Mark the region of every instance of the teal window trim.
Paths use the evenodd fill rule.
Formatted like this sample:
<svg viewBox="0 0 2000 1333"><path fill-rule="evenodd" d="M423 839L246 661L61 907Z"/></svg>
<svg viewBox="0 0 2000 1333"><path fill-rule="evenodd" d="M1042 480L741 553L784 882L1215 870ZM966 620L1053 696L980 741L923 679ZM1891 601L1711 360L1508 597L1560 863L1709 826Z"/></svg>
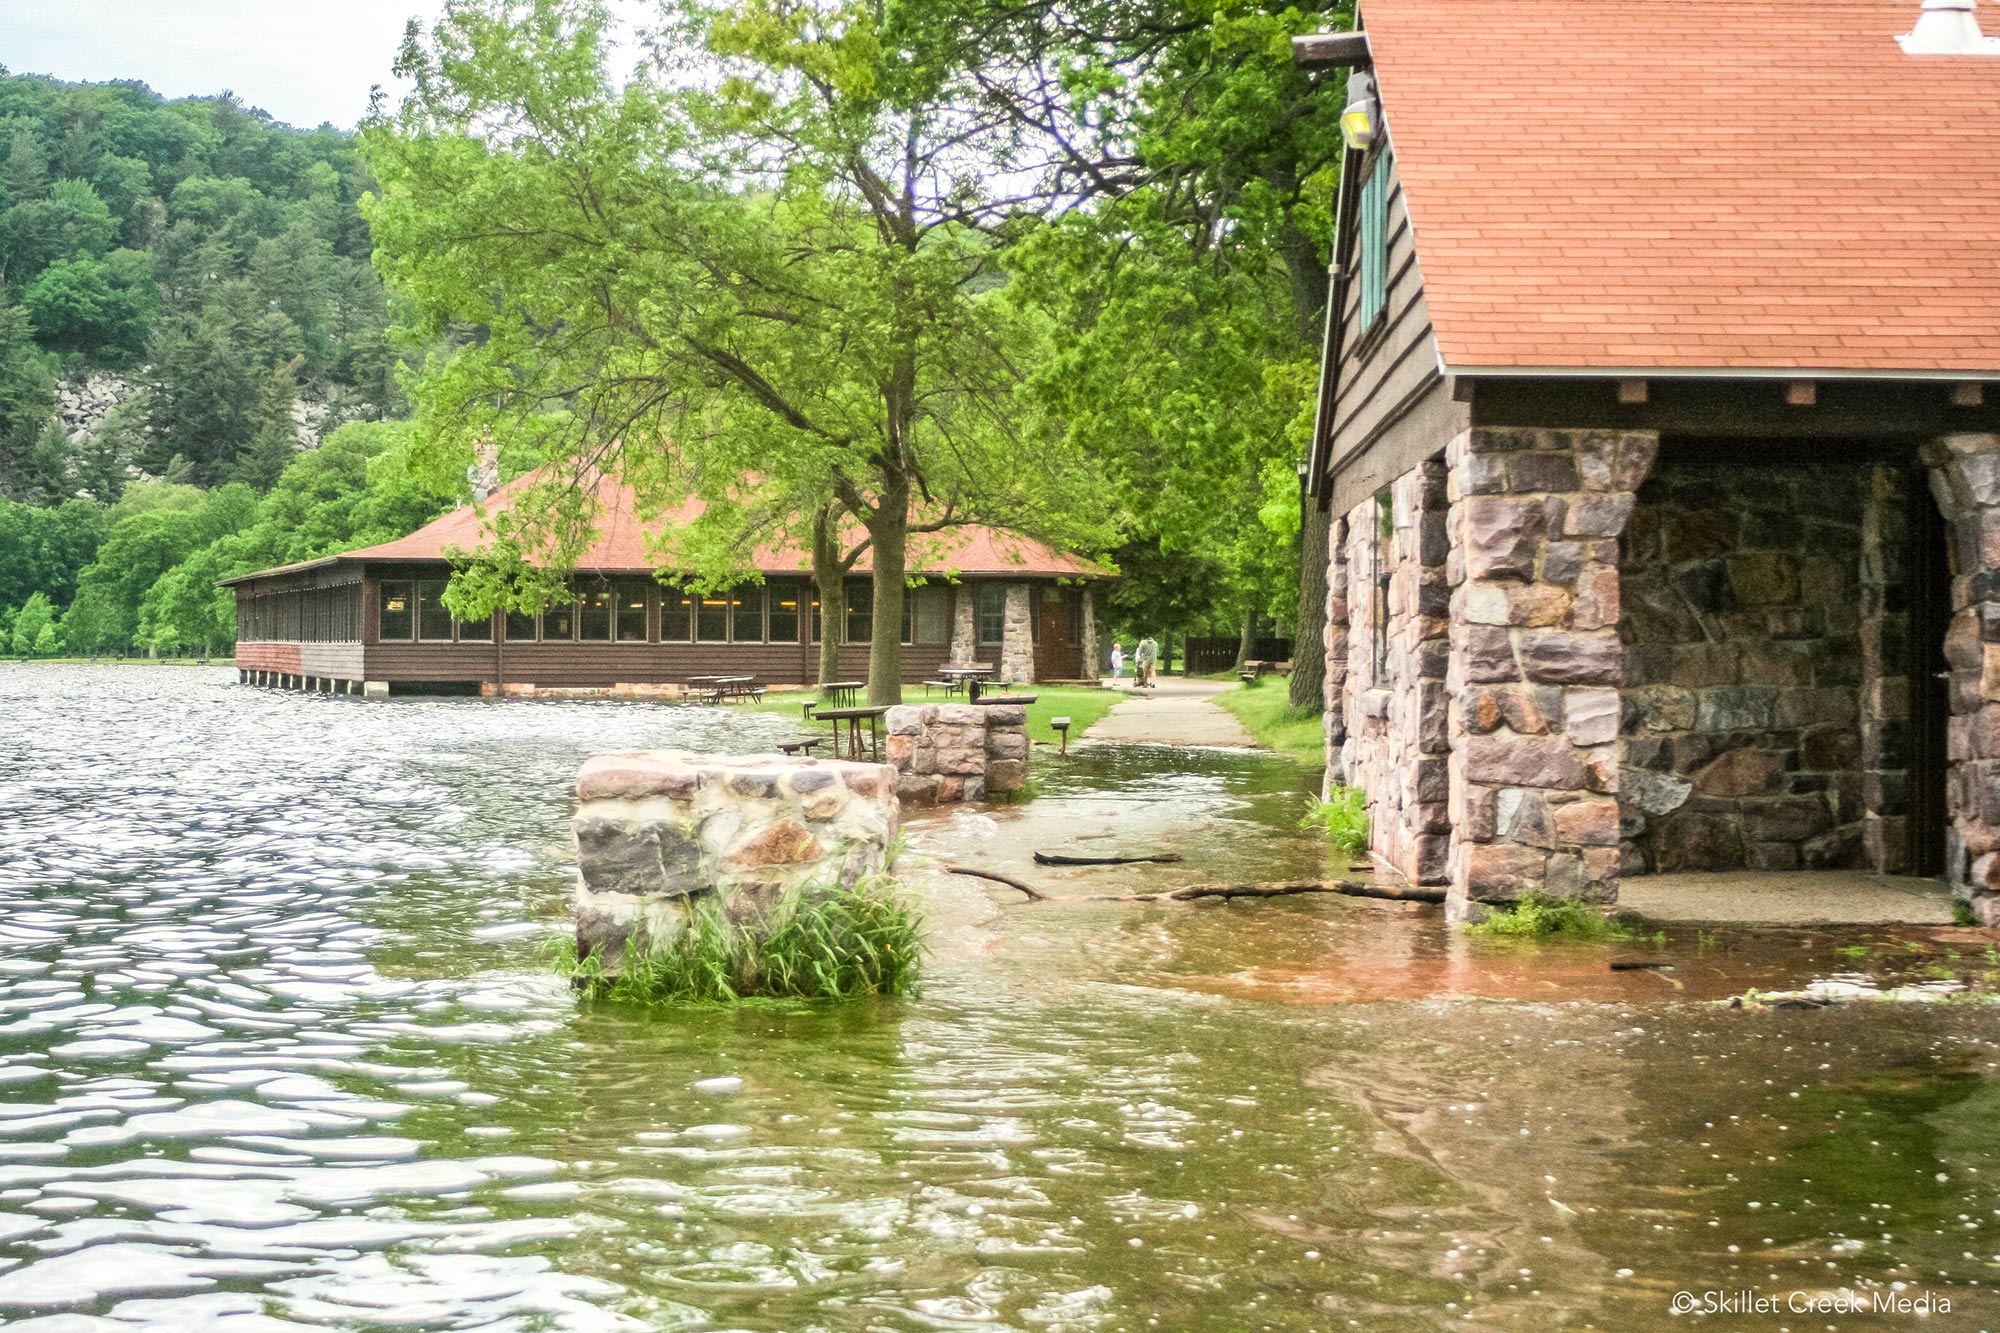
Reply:
<svg viewBox="0 0 2000 1333"><path fill-rule="evenodd" d="M1364 335L1373 328L1383 313L1386 302L1388 255L1388 188L1389 172L1386 156L1378 159L1361 189L1360 207L1358 331Z"/></svg>

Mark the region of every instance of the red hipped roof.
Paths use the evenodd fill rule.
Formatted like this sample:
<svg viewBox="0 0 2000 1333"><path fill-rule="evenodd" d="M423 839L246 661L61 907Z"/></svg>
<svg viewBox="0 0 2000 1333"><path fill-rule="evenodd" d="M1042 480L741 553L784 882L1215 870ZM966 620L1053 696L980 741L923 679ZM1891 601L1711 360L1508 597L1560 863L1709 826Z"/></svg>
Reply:
<svg viewBox="0 0 2000 1333"><path fill-rule="evenodd" d="M2000 56L1904 54L1895 41L1919 16L1914 0L1363 0L1362 11L1441 356L1452 372L1494 368L1634 368L1966 373L2000 376ZM1988 36L2000 35L2000 5L1978 8Z"/></svg>
<svg viewBox="0 0 2000 1333"><path fill-rule="evenodd" d="M961 525L938 532L913 534L907 543L906 564L912 574L997 575L1060 577L1104 577L1109 572L1100 565L1053 549L1034 538L985 525ZM486 544L485 526L491 517L510 508L518 494L535 481L532 474L502 486L482 505L458 507L405 537L326 558L240 576L227 583L338 561L420 562L449 560L449 552L474 553ZM602 573L650 573L657 567L647 548L646 528L634 490L620 479L600 478L595 482L597 505L594 539L577 564L580 569ZM804 540L784 539L763 543L752 554L750 565L766 575L810 573L809 533ZM692 496L664 522L668 525L690 522L703 512L704 504ZM854 566L858 574L873 569L866 550ZM861 535L857 527L849 541Z"/></svg>

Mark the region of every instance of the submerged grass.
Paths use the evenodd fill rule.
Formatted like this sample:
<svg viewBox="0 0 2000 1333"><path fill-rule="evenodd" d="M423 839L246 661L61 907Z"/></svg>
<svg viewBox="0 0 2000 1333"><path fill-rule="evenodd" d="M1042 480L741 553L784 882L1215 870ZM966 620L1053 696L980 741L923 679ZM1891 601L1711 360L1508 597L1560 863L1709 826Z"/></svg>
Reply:
<svg viewBox="0 0 2000 1333"><path fill-rule="evenodd" d="M1301 829L1324 832L1335 851L1350 855L1366 853L1369 845L1369 824L1364 793L1357 787L1334 786L1325 800L1313 798L1300 822Z"/></svg>
<svg viewBox="0 0 2000 1333"><path fill-rule="evenodd" d="M921 915L889 877L874 877L846 890L801 889L787 896L762 917L749 922L733 921L711 894L693 904L681 928L667 938L633 937L616 972L607 972L598 956L576 959L573 942L558 966L588 998L640 1004L723 1003L754 997L825 998L915 994L920 976L923 949Z"/></svg>
<svg viewBox="0 0 2000 1333"><path fill-rule="evenodd" d="M1640 940L1647 937L1631 926L1576 900L1530 892L1509 904L1489 904L1486 919L1464 927L1467 936L1501 940L1540 940L1556 937L1580 941L1603 942Z"/></svg>

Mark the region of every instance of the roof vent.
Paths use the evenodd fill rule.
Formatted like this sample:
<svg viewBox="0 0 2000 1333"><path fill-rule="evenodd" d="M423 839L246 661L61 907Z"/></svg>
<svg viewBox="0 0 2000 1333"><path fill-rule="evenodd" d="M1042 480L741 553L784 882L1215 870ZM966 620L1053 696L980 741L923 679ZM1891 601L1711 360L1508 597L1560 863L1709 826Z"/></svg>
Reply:
<svg viewBox="0 0 2000 1333"><path fill-rule="evenodd" d="M1914 55L2000 55L2000 38L1988 38L1983 35L1975 11L1976 0L1924 0L1919 18L1910 32L1896 38L1904 53Z"/></svg>

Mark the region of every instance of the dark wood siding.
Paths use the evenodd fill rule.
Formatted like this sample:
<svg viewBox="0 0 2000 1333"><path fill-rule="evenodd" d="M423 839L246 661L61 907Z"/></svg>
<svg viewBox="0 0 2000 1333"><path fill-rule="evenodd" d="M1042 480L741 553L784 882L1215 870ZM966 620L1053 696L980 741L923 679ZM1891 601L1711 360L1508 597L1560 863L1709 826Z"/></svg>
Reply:
<svg viewBox="0 0 2000 1333"><path fill-rule="evenodd" d="M1443 448L1468 420L1467 408L1455 401L1439 368L1437 349L1416 255L1412 221L1396 169L1391 133L1365 160L1350 155L1346 168L1357 176L1343 189L1343 216L1334 266L1358 276L1360 228L1354 223L1361 182L1372 172L1387 172L1387 286L1383 312L1366 332L1358 328L1361 294L1358 279L1343 283L1336 312L1339 354L1330 379L1330 399L1324 412L1326 465L1319 492L1335 513L1344 513L1390 480Z"/></svg>
<svg viewBox="0 0 2000 1333"><path fill-rule="evenodd" d="M817 646L780 644L554 642L510 643L381 642L365 648L366 679L394 682L480 682L529 683L552 687L607 687L621 683L685 683L691 675L750 674L767 684L803 684L817 680ZM946 661L946 645L905 645L901 656L905 683L921 682ZM842 672L855 680L867 677L868 646L844 645L839 652Z"/></svg>

